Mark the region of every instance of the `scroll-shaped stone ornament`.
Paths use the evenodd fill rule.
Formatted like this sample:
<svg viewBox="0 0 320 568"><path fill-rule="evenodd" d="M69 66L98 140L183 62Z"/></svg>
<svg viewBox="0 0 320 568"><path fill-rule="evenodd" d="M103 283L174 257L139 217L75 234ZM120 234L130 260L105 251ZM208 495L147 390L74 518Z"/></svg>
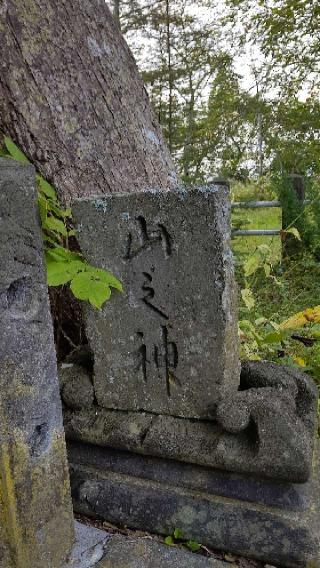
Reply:
<svg viewBox="0 0 320 568"><path fill-rule="evenodd" d="M236 471L249 472L292 481L306 482L311 474L313 449L317 419L317 388L310 377L292 368L265 361L247 362L242 365L241 380L241 391L219 403L217 418L225 433L221 438L217 446L217 456L227 470Z"/></svg>

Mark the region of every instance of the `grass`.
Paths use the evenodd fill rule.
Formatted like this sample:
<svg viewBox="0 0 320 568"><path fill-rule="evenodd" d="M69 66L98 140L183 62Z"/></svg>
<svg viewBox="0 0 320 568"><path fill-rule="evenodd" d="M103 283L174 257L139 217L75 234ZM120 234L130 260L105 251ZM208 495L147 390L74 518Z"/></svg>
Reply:
<svg viewBox="0 0 320 568"><path fill-rule="evenodd" d="M232 227L244 229L281 229L281 208L270 208L248 209L234 209L232 212ZM260 244L267 244L272 248L274 263L279 262L281 258L281 245L280 236L241 236L233 238L232 243L232 247L236 257L242 258L241 255L252 254Z"/></svg>
<svg viewBox="0 0 320 568"><path fill-rule="evenodd" d="M245 209L232 209L232 228L251 229L280 229L282 222L282 213L281 208L272 208ZM240 260L243 255L252 254L260 244L268 244L272 249L275 263L280 261L281 257L281 245L280 236L243 236L232 239L232 246L235 256ZM270 200L277 199L266 179L258 182L252 182L247 184L237 183L232 186L231 191L231 197L232 201L243 201Z"/></svg>
<svg viewBox="0 0 320 568"><path fill-rule="evenodd" d="M253 324L261 318L278 323L282 322L296 313L320 304L320 264L311 253L306 250L302 256L284 263L281 257L281 243L280 236L262 236L252 237L241 236L232 239L232 247L236 261L236 275L240 288L247 287L244 280L242 265L246 258L254 253L259 244L267 244L271 249L271 258L273 266L272 277L268 279L260 268L249 283L255 298L255 307L249 311L239 299L239 319L248 320ZM311 373L320 386L320 339L316 340L309 348L300 342L289 338L283 345L283 359L278 359L278 347L266 357L280 362L294 365L297 360L303 369ZM258 209L237 209L232 211L232 228L251 229L266 229L281 228L281 208L260 208ZM233 195L233 200L241 201L245 200L270 199L270 196L258 196L247 188L240 188L237 195ZM302 328L299 335L309 335L312 331L317 331L320 338L320 323L311 329ZM260 356L264 356L263 345ZM251 340L247 338L244 343Z"/></svg>

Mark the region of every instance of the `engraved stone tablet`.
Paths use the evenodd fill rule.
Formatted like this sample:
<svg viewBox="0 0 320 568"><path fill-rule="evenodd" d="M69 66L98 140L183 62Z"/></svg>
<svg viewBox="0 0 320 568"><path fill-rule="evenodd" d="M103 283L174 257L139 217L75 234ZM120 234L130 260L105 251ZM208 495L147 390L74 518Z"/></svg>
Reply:
<svg viewBox="0 0 320 568"><path fill-rule="evenodd" d="M228 192L225 186L214 186L169 192L153 191L77 200L73 210L78 227L78 238L83 252L90 263L113 272L123 282L124 294L115 291L101 311L88 308L87 319L87 333L94 356L94 388L98 404L104 408L151 412L193 418L214 418L216 404L227 390L237 391L239 380L236 319L233 305L234 287L232 260L229 246L230 228L230 210Z"/></svg>
<svg viewBox="0 0 320 568"><path fill-rule="evenodd" d="M34 167L1 158L0 164L0 350L0 566L7 568L29 567L36 568L60 568L70 551L73 540L73 518L60 398L58 384L52 325L43 257L43 249L37 205Z"/></svg>

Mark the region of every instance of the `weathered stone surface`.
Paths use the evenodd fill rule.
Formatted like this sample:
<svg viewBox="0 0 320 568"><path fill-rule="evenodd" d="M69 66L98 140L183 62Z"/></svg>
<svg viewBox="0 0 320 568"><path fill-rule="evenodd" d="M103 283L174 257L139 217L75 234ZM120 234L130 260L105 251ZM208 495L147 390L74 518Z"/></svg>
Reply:
<svg viewBox="0 0 320 568"><path fill-rule="evenodd" d="M107 542L111 537L111 535L105 531L79 522L75 522L75 542L70 555L64 567L62 568L92 568L97 565L104 555Z"/></svg>
<svg viewBox="0 0 320 568"><path fill-rule="evenodd" d="M231 568L230 563L208 558L177 548L170 547L156 541L134 536L128 537L118 534L111 534L104 530L98 529L93 526L75 522L76 541L69 559L64 568L189 568Z"/></svg>
<svg viewBox="0 0 320 568"><path fill-rule="evenodd" d="M60 389L63 402L70 408L76 410L80 410L84 408L89 408L93 405L95 396L94 394L94 390L91 378L88 372L82 367L78 365L68 364L64 364L59 370Z"/></svg>
<svg viewBox="0 0 320 568"><path fill-rule="evenodd" d="M33 166L22 166L11 160L0 159L0 319L1 323L0 356L0 491L1 498L0 517L1 534L0 565L6 568L41 568L45 566L59 568L71 549L73 538L73 520L61 409L52 328L43 258L43 252L36 200L35 175Z"/></svg>
<svg viewBox="0 0 320 568"><path fill-rule="evenodd" d="M230 471L261 475L268 478L305 482L311 475L313 444L317 413L317 390L311 378L304 374L286 367L266 362L250 362L243 365L241 376L241 390L219 402L217 415L219 423L207 420L192 420L155 414L106 410L93 403L79 411L71 410L79 407L83 397L80 380L79 393L75 388L71 408L65 408L65 428L68 439L89 443L218 468ZM75 368L66 371L74 376L77 372ZM86 383L91 385L89 374ZM83 376L83 369L79 378Z"/></svg>
<svg viewBox="0 0 320 568"><path fill-rule="evenodd" d="M280 392L289 394L295 402L295 413L302 422L313 437L317 424L317 411L318 390L313 380L306 374L286 365L281 365L268 361L244 361L241 366L241 390L271 388L277 389Z"/></svg>
<svg viewBox="0 0 320 568"><path fill-rule="evenodd" d="M230 206L226 187L214 186L169 192L150 191L132 194L113 195L77 201L73 209L78 226L78 237L82 250L90 262L112 271L123 282L125 294L116 293L101 311L88 310L87 332L94 355L94 385L97 402L102 407L110 409L141 411L193 418L213 418L217 404L227 392L237 390L239 383L239 368L237 356L237 328L233 306L234 284L231 255L229 246L230 228Z"/></svg>
<svg viewBox="0 0 320 568"><path fill-rule="evenodd" d="M182 550L173 548L151 540L124 537L120 535L114 535L107 541L105 552L105 558L98 564L96 568L232 568L231 564L214 559L210 559Z"/></svg>
<svg viewBox="0 0 320 568"><path fill-rule="evenodd" d="M312 481L300 486L288 483L272 482L225 473L186 464L111 451L107 449L70 447L72 491L76 510L85 514L97 515L112 523L169 535L177 526L186 536L211 547L262 560L279 566L295 568L309 566L320 568L320 488L319 451L315 455Z"/></svg>
<svg viewBox="0 0 320 568"><path fill-rule="evenodd" d="M317 420L317 407L318 391L312 379L304 373L273 363L264 361L260 362L247 362L243 365L241 376L241 390L225 399L220 403L217 413L217 418L225 433L219 448L219 454L226 468L234 470L234 463L238 464L238 471L251 471L246 468L249 461L252 473L266 472L267 476L302 482L309 480L312 469L312 460L315 431ZM251 441L252 456L244 455L242 446L235 441L242 435L247 435Z"/></svg>
<svg viewBox="0 0 320 568"><path fill-rule="evenodd" d="M68 456L72 467L89 467L98 472L106 471L148 480L162 483L168 486L178 486L185 489L196 491L203 494L217 495L277 508L282 509L303 511L308 509L310 502L310 492L311 484L298 484L264 479L253 476L249 476L222 471L211 468L148 456L138 455L131 452L120 451L74 442L67 442Z"/></svg>

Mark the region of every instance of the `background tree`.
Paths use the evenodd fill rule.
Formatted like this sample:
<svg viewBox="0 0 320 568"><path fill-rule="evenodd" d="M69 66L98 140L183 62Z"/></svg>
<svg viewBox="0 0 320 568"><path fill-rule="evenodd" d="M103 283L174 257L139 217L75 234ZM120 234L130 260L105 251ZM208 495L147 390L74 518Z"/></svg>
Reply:
<svg viewBox="0 0 320 568"><path fill-rule="evenodd" d="M15 141L44 176L54 184L61 199L70 201L73 197L117 191L141 190L149 187L170 188L179 183L172 161L133 58L106 4L97 0L86 3L76 0L62 0L58 3L53 0L38 0L31 5L27 0L9 0L2 5L0 12L0 38L1 50L0 73L0 129Z"/></svg>
<svg viewBox="0 0 320 568"><path fill-rule="evenodd" d="M242 44L249 42L258 46L265 57L265 68L266 76L273 84L283 89L283 94L297 94L302 88L307 89L311 92L318 91L320 84L320 6L318 2L311 0L279 0L259 2L252 0L226 0L226 6L231 9L229 16L238 25L237 30L242 30L241 34L237 32Z"/></svg>

